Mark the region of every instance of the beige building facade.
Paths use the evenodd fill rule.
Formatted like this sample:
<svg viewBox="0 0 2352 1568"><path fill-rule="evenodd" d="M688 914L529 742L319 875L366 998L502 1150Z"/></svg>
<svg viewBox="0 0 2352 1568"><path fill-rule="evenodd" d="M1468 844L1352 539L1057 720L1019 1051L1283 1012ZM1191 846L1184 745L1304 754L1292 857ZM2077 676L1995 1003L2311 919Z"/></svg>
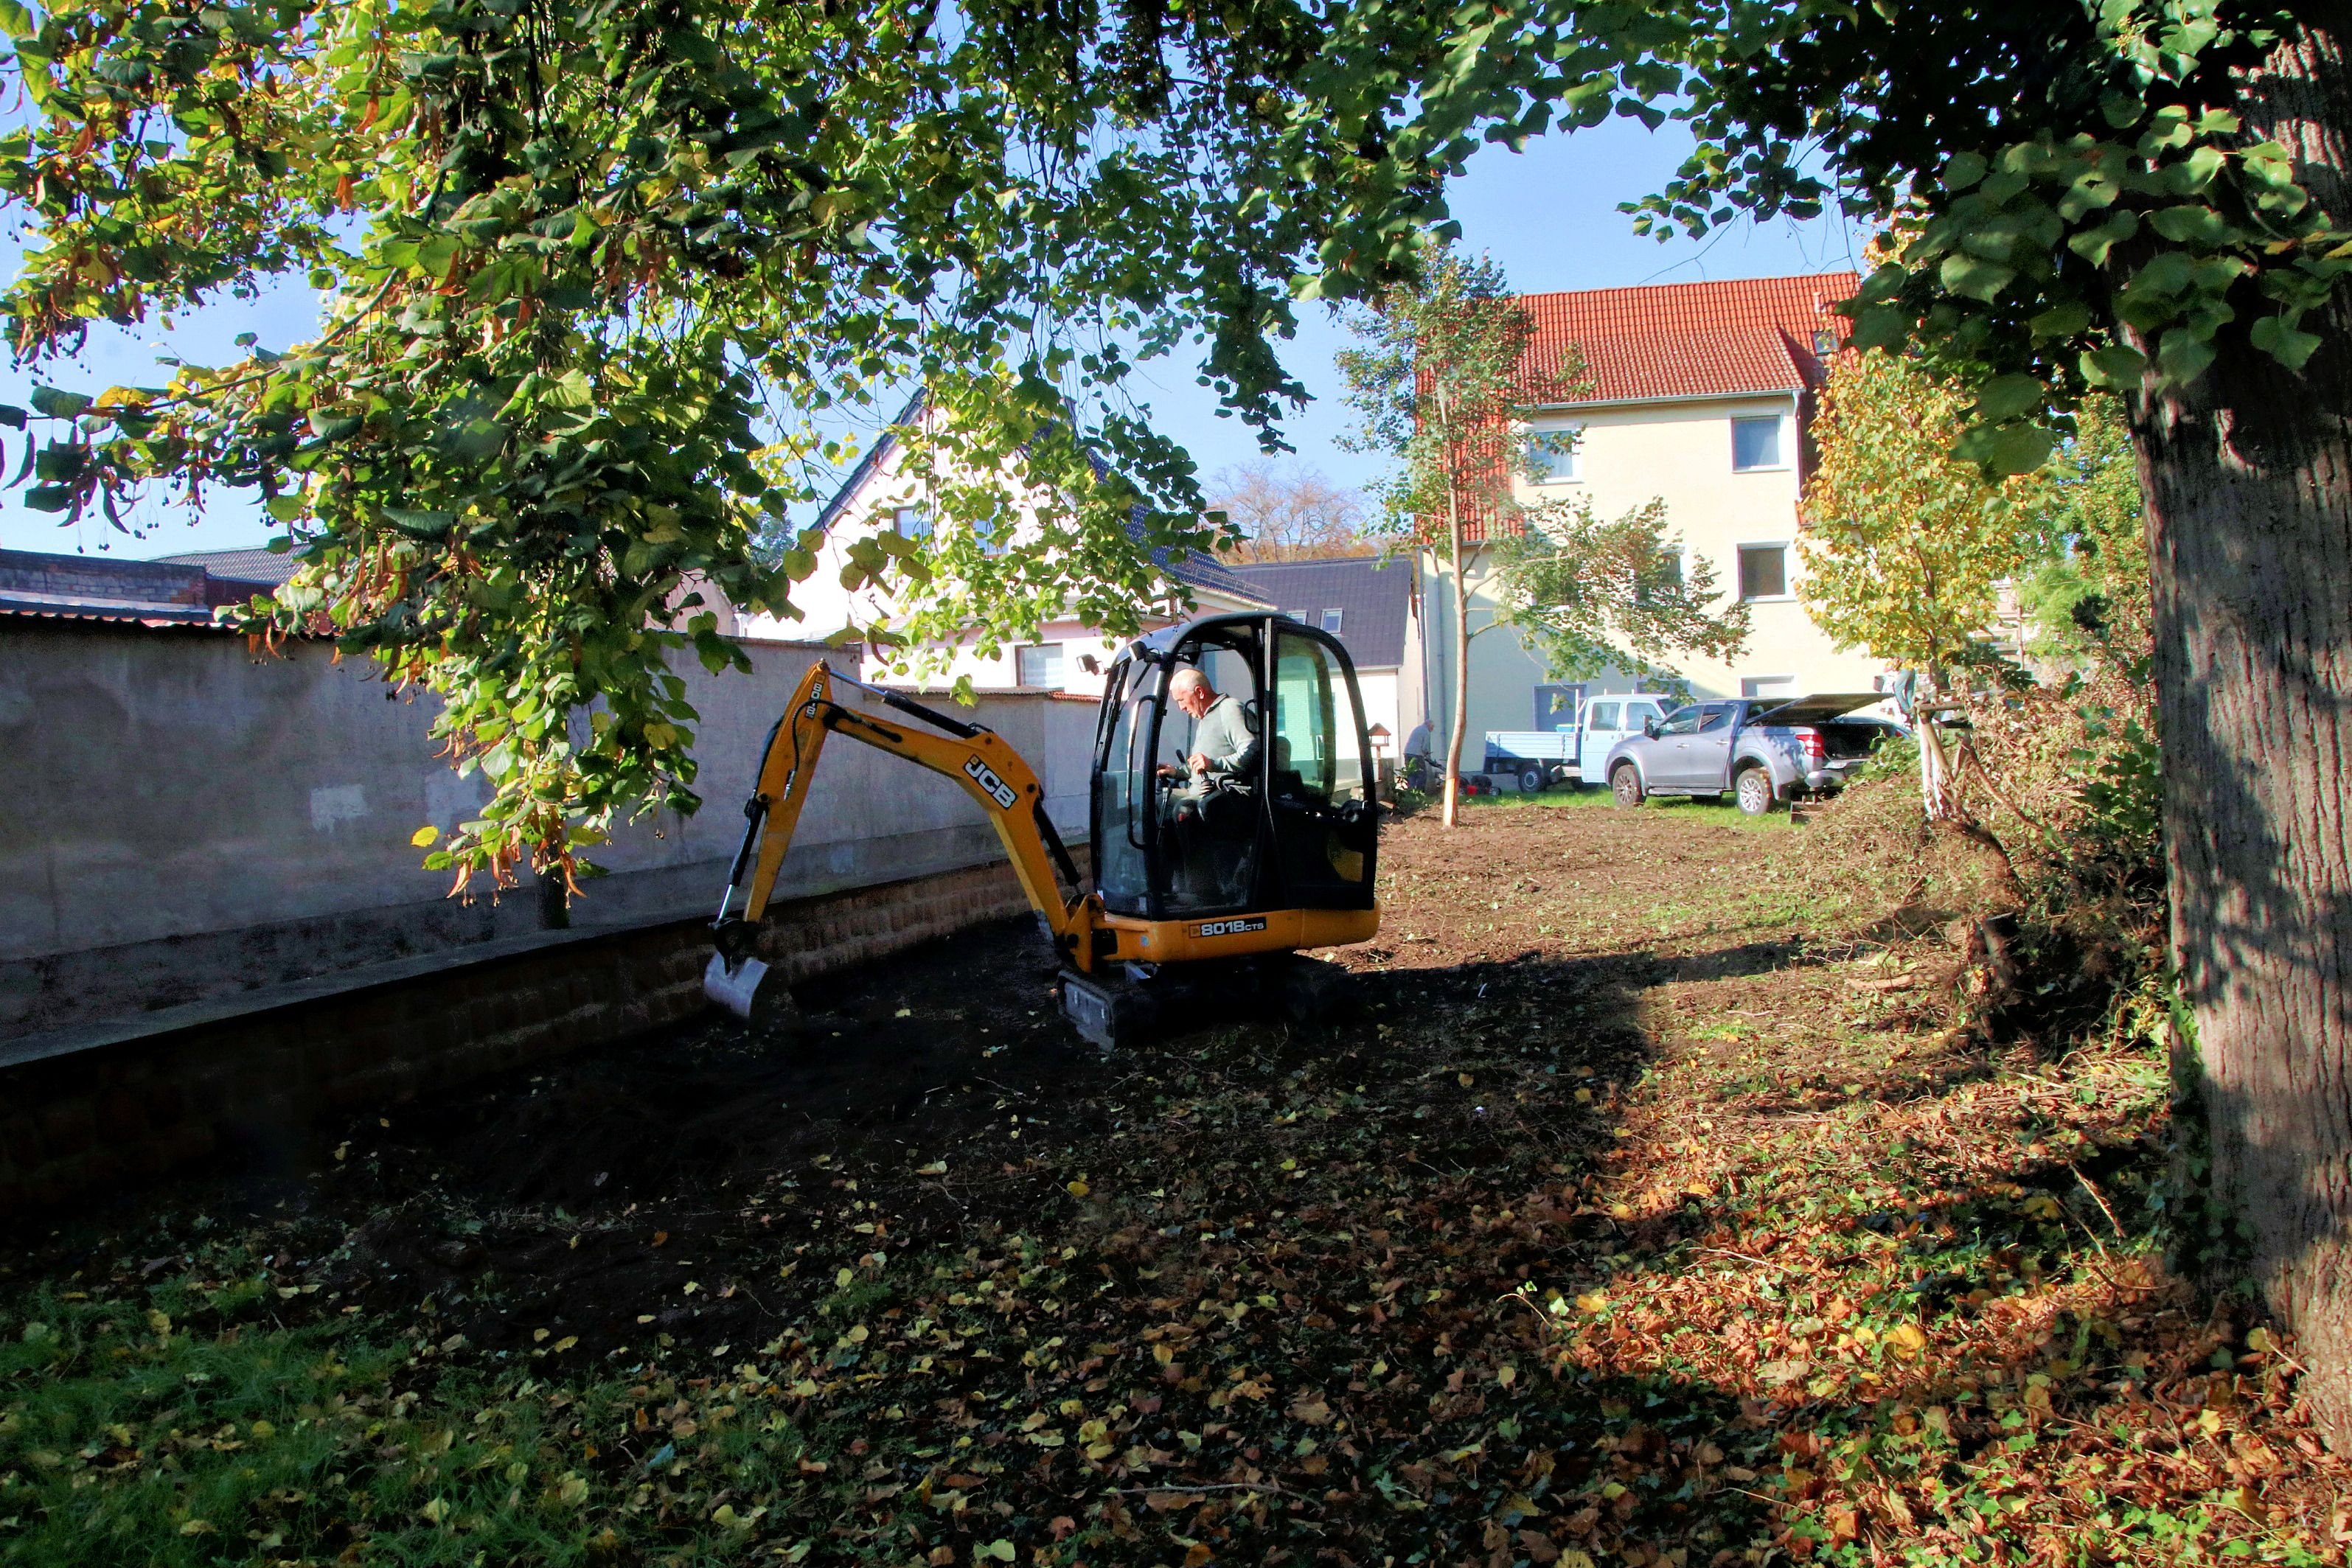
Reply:
<svg viewBox="0 0 2352 1568"><path fill-rule="evenodd" d="M1537 383L1559 376L1572 347L1584 370L1573 395L1537 404L1529 423L1535 434L1573 438L1540 444L1542 475L1516 486L1523 504L1587 501L1598 517L1615 517L1659 499L1686 559L1705 559L1725 597L1748 603L1752 629L1744 650L1727 661L1690 655L1675 662L1675 681L1640 681L1619 671L1563 687L1509 627L1494 625L1498 606L1491 547L1476 548L1466 565L1472 632L1465 770L1476 770L1486 730L1552 727L1582 692L1684 688L1695 698L1874 690L1885 667L1864 651L1841 647L1811 620L1803 604L1797 547L1809 423L1826 360L1841 341L1842 322L1832 308L1855 287L1852 273L1525 297L1538 329L1529 366ZM1452 715L1452 571L1425 552L1419 565L1429 633L1424 643L1429 709L1441 743Z"/></svg>

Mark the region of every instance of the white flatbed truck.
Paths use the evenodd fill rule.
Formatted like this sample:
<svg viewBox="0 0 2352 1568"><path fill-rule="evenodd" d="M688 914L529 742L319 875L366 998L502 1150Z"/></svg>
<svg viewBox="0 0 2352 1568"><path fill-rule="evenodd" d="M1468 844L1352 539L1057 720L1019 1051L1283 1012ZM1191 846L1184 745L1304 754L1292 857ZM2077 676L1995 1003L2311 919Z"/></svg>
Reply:
<svg viewBox="0 0 2352 1568"><path fill-rule="evenodd" d="M1586 698L1574 722L1547 730L1486 731L1483 774L1499 788L1534 793L1559 782L1601 784L1600 769L1608 753L1627 733L1641 734L1644 719L1660 717L1674 703L1669 698L1645 694L1601 694Z"/></svg>

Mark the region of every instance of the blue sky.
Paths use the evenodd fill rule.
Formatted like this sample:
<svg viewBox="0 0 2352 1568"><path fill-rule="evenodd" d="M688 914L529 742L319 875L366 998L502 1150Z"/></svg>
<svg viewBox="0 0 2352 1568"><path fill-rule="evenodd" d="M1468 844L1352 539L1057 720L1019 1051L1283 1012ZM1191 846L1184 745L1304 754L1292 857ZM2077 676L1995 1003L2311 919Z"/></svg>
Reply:
<svg viewBox="0 0 2352 1568"><path fill-rule="evenodd" d="M1537 139L1520 154L1497 146L1482 151L1449 194L1467 247L1492 255L1518 290L1530 292L1790 274L1853 267L1862 252L1863 235L1831 218L1810 224L1741 225L1696 243L1637 237L1617 204L1654 191L1669 178L1690 143L1676 126L1653 132L1620 119L1595 129ZM217 363L238 356L236 334L255 331L264 345L281 347L310 335L317 317L308 290L290 287L253 301L225 301L176 322L168 334L158 323L136 333L95 328L78 365L52 367L42 379L91 392L110 384L159 384L169 376L153 361L166 347L194 361ZM27 511L14 490L0 496L0 548L43 550L90 549L137 559L202 549L255 548L267 540L270 527L249 503L224 497L193 525L182 508L142 507L142 538L125 538L99 522L62 530L53 517ZM1377 461L1339 450L1335 440L1348 425L1331 357L1347 339L1320 307L1310 307L1285 360L1318 400L1286 426L1298 460L1343 484L1364 485L1377 474ZM1217 418L1213 399L1185 365L1163 361L1142 373L1136 389L1161 429L1185 444L1205 475L1257 457L1255 436L1235 420ZM0 369L0 399L21 403L33 379L19 368ZM13 265L14 246L0 250Z"/></svg>

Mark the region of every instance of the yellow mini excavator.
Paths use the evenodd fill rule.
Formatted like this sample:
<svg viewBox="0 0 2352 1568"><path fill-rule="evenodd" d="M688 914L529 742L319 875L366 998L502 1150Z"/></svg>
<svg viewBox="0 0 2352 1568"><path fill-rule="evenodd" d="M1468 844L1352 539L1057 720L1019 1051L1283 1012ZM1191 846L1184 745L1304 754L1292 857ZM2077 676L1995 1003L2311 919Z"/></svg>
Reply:
<svg viewBox="0 0 2352 1568"><path fill-rule="evenodd" d="M787 1024L795 1013L789 993L752 950L827 736L841 735L906 758L955 780L986 811L1060 960L1060 1004L1082 1035L1108 1050L1171 1024L1224 1022L1254 1008L1309 1023L1343 1001L1338 967L1302 956L1302 950L1362 942L1377 932L1375 774L1355 674L1345 650L1333 637L1276 612L1203 617L1129 643L1108 673L1091 756L1089 888L1050 819L1039 774L996 733L814 664L772 733L714 931L718 949L705 973L711 998L758 1026ZM835 688L855 688L915 725L840 705Z"/></svg>

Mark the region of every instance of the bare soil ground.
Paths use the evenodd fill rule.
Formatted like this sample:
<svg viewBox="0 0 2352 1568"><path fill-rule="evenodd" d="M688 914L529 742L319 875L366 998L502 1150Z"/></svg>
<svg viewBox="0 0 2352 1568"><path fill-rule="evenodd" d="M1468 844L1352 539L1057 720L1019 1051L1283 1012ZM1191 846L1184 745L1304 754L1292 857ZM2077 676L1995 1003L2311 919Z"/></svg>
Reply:
<svg viewBox="0 0 2352 1568"><path fill-rule="evenodd" d="M2237 1307L2204 1308L2163 1271L2157 1238L2166 1166L2161 1058L2127 1030L2064 1051L1990 1055L1951 1025L1961 956L1942 936L1937 876L1859 829L1676 805L1615 812L1582 800L1480 807L1452 832L1416 816L1386 831L1381 938L1343 955L1363 1002L1355 1018L1310 1030L1252 1023L1108 1057L1076 1040L1053 1009L1049 956L1025 921L984 930L803 989L811 1030L782 1048L717 1021L331 1129L291 1175L149 1195L30 1243L0 1270L0 1562L552 1562L1594 1563L2343 1562L2342 1479L2294 1404L2292 1355Z"/></svg>

